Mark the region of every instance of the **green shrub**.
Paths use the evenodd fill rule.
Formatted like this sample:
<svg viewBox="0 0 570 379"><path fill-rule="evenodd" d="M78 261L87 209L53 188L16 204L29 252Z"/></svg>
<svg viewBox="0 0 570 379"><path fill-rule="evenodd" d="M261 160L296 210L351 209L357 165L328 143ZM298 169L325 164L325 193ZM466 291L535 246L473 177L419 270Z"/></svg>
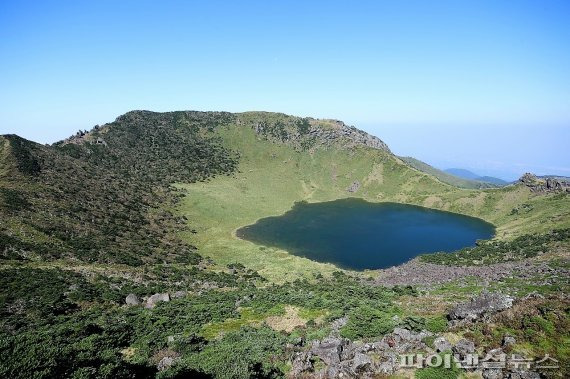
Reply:
<svg viewBox="0 0 570 379"><path fill-rule="evenodd" d="M357 340L362 338L379 337L392 331L395 326L395 321L392 319L394 314L367 306L364 306L353 309L349 314L349 318L347 323L341 330L341 336L353 340Z"/></svg>
<svg viewBox="0 0 570 379"><path fill-rule="evenodd" d="M435 333L439 333L443 332L447 330L447 319L443 316L437 316L435 317L431 317L426 319L426 329L431 332Z"/></svg>

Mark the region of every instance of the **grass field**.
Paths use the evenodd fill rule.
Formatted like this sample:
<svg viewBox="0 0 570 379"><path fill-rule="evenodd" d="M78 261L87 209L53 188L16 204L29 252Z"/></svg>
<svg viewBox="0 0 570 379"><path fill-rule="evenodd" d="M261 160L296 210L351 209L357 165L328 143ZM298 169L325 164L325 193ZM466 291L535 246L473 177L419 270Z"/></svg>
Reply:
<svg viewBox="0 0 570 379"><path fill-rule="evenodd" d="M251 224L260 218L282 214L291 208L296 201L320 202L355 196L374 202L387 201L414 204L479 217L497 226L497 238L506 239L527 233L538 233L570 225L570 203L566 195L535 196L524 186L512 186L498 189L478 190L460 189L440 182L435 178L410 167L390 153L363 147L349 150L333 146L301 152L284 143L271 142L261 138L250 127L229 125L219 131L226 145L241 153L239 172L231 176L219 176L207 182L177 185L187 191L178 211L188 217L197 233L187 232L182 237L198 247L201 254L210 257L218 264L241 263L268 278L278 282L304 277L311 277L317 272L328 274L338 269L333 265L319 263L295 256L279 249L261 246L237 238L234 232L241 227ZM353 195L346 190L355 179L361 183L361 188Z"/></svg>

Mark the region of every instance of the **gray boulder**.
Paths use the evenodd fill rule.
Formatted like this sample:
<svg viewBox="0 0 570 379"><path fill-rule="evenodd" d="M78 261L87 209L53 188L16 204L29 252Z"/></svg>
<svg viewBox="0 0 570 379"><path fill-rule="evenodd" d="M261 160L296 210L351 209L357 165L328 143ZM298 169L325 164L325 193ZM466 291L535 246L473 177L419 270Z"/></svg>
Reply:
<svg viewBox="0 0 570 379"><path fill-rule="evenodd" d="M393 332L393 335L398 337L400 340L401 341L410 341L412 338L412 332L406 329L400 328L395 328Z"/></svg>
<svg viewBox="0 0 570 379"><path fill-rule="evenodd" d="M399 366L399 355L395 353L391 352L387 352L381 355L383 360L377 365L375 371L382 375L391 375L398 370Z"/></svg>
<svg viewBox="0 0 570 379"><path fill-rule="evenodd" d="M463 320L468 321L475 321L489 315L512 307L514 299L511 297L503 294L485 292L474 298L469 302L458 305L450 311L448 318L453 321Z"/></svg>
<svg viewBox="0 0 570 379"><path fill-rule="evenodd" d="M503 375L502 370L497 368L498 369L484 369L482 372L482 377L485 379L502 379L503 377Z"/></svg>
<svg viewBox="0 0 570 379"><path fill-rule="evenodd" d="M304 372L312 371L313 369L312 355L311 352L299 352L294 354L292 358L292 362L291 373L292 377L296 377L300 376Z"/></svg>
<svg viewBox="0 0 570 379"><path fill-rule="evenodd" d="M130 306L136 306L141 304L141 302L139 298L134 294L132 294L132 293L128 295L125 300L126 304Z"/></svg>
<svg viewBox="0 0 570 379"><path fill-rule="evenodd" d="M503 337L502 345L505 346L510 346L515 344L516 342L516 341L515 337L506 335L506 336Z"/></svg>
<svg viewBox="0 0 570 379"><path fill-rule="evenodd" d="M158 370L161 371L165 370L172 366L177 359L178 361L178 358L176 357L167 356L163 358L158 362L157 367Z"/></svg>
<svg viewBox="0 0 570 379"><path fill-rule="evenodd" d="M452 345L443 337L439 337L434 340L433 345L437 352L451 351L452 349Z"/></svg>
<svg viewBox="0 0 570 379"><path fill-rule="evenodd" d="M461 339L453 348L453 352L463 358L464 357L468 354L473 354L475 351L475 346L473 342L466 339Z"/></svg>
<svg viewBox="0 0 570 379"><path fill-rule="evenodd" d="M168 302L170 301L170 297L168 293L158 293L153 295L148 298L146 303L145 308L154 308L157 303L162 301L164 302Z"/></svg>
<svg viewBox="0 0 570 379"><path fill-rule="evenodd" d="M367 355L362 353L356 353L353 359L352 363L352 367L353 371L357 373L361 373L370 369L372 362L371 358Z"/></svg>
<svg viewBox="0 0 570 379"><path fill-rule="evenodd" d="M324 363L328 365L335 364L340 362L340 356L344 348L348 345L349 341L341 338L332 337L328 337L320 341L313 341L311 349L311 353L319 357Z"/></svg>
<svg viewBox="0 0 570 379"><path fill-rule="evenodd" d="M172 298L182 298L187 296L188 292L183 290L179 290L181 291L177 291L172 294Z"/></svg>

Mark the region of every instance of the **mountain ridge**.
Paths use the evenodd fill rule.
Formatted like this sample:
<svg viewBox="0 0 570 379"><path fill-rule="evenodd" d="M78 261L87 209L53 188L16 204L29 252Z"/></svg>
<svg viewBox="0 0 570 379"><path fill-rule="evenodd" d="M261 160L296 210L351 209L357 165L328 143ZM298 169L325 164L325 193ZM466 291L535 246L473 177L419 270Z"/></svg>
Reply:
<svg viewBox="0 0 570 379"><path fill-rule="evenodd" d="M471 171L466 169L456 168L452 168L443 170L444 172L457 177L482 182L490 183L496 185L505 185L509 183L502 179L490 176L482 176L475 173Z"/></svg>
<svg viewBox="0 0 570 379"><path fill-rule="evenodd" d="M495 187L492 183L488 183L481 181L466 179L450 174L444 171L438 169L426 163L412 157L399 157L413 167L421 171L425 172L434 176L443 182L452 185L462 188L473 189L493 188Z"/></svg>

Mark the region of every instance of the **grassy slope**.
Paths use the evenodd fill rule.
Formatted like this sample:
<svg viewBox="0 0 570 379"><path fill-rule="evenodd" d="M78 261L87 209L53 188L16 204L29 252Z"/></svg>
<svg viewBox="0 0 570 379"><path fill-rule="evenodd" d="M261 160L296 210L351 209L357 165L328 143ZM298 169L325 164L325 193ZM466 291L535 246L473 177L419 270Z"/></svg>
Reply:
<svg viewBox="0 0 570 379"><path fill-rule="evenodd" d="M229 177L217 177L205 183L179 185L188 191L179 210L191 220L198 220L197 234L187 233L182 237L198 247L201 254L211 257L220 264L239 262L269 278L279 281L305 276L316 271L328 273L336 269L331 265L318 263L291 255L282 250L260 246L235 238L235 230L260 218L281 214L290 209L294 202L302 200L316 202L355 196L371 201L389 201L414 204L476 216L497 225L497 238L506 238L531 232L535 233L570 224L568 196L534 196L526 187L514 186L489 190L463 190L440 182L427 174L411 169L396 157L386 152L362 147L351 151L333 147L300 153L288 145L262 140L250 127L230 125L218 131L227 145L241 153L239 173ZM355 179L362 183L361 189L354 195L345 190ZM511 215L513 208L520 208L522 204L530 204L517 214Z"/></svg>
<svg viewBox="0 0 570 379"><path fill-rule="evenodd" d="M4 138L0 136L0 179L4 178L8 173L8 151L9 145L8 141Z"/></svg>

